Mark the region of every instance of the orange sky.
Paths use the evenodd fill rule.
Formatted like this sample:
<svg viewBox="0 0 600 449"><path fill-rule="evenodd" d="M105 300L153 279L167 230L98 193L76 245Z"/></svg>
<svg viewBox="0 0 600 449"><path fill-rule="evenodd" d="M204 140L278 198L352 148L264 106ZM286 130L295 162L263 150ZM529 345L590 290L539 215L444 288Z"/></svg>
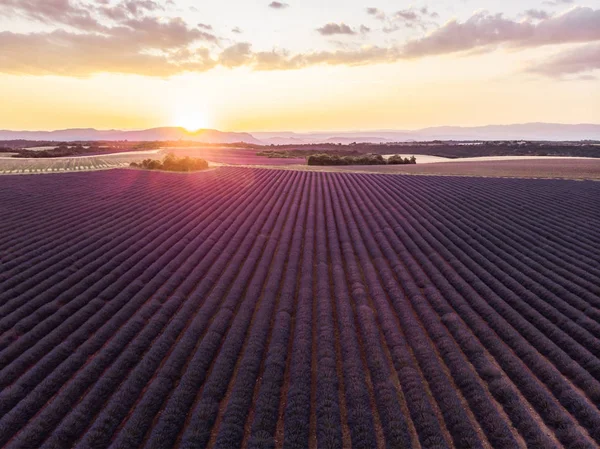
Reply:
<svg viewBox="0 0 600 449"><path fill-rule="evenodd" d="M85 7L86 1L71 3L68 9L52 9L47 2L32 0L28 9L16 0L0 7L0 25L8 30L0 33L0 129L44 130L75 127L135 129L160 126L209 127L225 130L254 131L281 130L300 131L323 130L409 129L440 125L476 125L531 122L600 123L600 91L597 80L600 56L600 11L583 3L538 10L507 2L499 11L497 2L487 1L489 10L473 10L467 6L450 7L440 2L418 2L400 11L394 2L383 1L368 10L362 5L334 0L328 8L317 8L313 0L268 12L263 2L249 2L226 22L222 19L225 6L197 6L195 2L177 1L174 8L127 10L119 0L110 3L110 11Z"/></svg>

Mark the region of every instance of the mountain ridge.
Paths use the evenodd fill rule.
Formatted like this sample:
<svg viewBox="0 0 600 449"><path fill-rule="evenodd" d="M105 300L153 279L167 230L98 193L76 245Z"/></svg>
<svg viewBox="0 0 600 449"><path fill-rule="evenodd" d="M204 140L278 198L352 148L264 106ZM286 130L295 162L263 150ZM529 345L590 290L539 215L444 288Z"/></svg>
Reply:
<svg viewBox="0 0 600 449"><path fill-rule="evenodd" d="M107 141L170 141L175 140L200 141L206 143L232 143L241 142L258 144L262 143L249 134L241 132L224 132L212 129L203 129L192 132L180 127L159 127L141 130L98 130L94 128L74 128L50 131L22 131L0 130L0 140L29 140L52 141L92 141L96 140Z"/></svg>
<svg viewBox="0 0 600 449"><path fill-rule="evenodd" d="M323 143L379 143L442 140L545 140L549 141L572 140L600 140L600 124L563 124L539 122L504 125L487 125L470 127L460 126L442 126L430 127L414 130L384 130L333 132L227 132L214 129L203 129L192 132L180 127L159 127L141 130L98 130L94 128L74 128L50 131L22 131L0 130L0 140L80 141L91 141L95 140L114 141L124 140L135 141L195 141L205 143L233 143L242 142L251 144L276 145L293 145Z"/></svg>

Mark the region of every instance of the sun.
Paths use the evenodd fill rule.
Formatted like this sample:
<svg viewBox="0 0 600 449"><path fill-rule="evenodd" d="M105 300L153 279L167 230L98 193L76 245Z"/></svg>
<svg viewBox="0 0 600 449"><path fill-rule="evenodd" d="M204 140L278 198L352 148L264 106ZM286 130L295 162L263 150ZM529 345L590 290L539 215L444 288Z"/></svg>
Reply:
<svg viewBox="0 0 600 449"><path fill-rule="evenodd" d="M201 129L205 129L210 127L210 117L205 107L200 105L196 106L187 106L183 108L177 108L172 121L174 126L185 128L188 132L195 132Z"/></svg>

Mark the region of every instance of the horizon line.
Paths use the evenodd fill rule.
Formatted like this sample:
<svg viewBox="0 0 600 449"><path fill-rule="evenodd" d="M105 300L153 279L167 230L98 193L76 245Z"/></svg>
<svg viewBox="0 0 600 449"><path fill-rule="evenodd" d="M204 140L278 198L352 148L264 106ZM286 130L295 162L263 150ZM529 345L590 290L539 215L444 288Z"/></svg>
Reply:
<svg viewBox="0 0 600 449"><path fill-rule="evenodd" d="M263 130L249 131L227 130L215 128L202 128L192 131L182 126L154 126L146 128L106 128L106 129L91 127L70 127L51 129L13 129L1 128L0 132L9 132L46 133L66 131L85 130L101 132L139 132L160 129L177 129L182 130L190 134L195 134L207 131L216 131L222 133L238 133L236 134L272 133L313 134L350 133L389 132L413 132L436 128L475 128L535 125L574 126L600 126L600 123L591 123L579 122L575 123L555 122L542 122L535 121L531 122L507 123L491 123L483 125L433 125L416 128L385 128L363 129L342 129L320 130L304 130L300 131L284 130Z"/></svg>

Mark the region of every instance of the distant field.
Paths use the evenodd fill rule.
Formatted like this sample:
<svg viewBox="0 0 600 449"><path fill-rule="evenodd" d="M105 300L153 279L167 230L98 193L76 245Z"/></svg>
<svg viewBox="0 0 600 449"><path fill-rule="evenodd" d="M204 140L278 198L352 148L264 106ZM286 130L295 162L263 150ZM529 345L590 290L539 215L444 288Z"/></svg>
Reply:
<svg viewBox="0 0 600 449"><path fill-rule="evenodd" d="M179 156L184 156L199 157L211 162L232 165L270 165L274 166L289 165L302 165L306 164L306 158L288 158L284 159L274 158L270 158L256 155L257 149L218 148L204 147L172 147L162 150L166 152L172 152Z"/></svg>
<svg viewBox="0 0 600 449"><path fill-rule="evenodd" d="M224 165L257 166L307 170L311 171L384 173L393 174L420 174L497 177L588 179L600 179L600 159L595 158L539 157L506 157L468 158L457 160L417 154L417 165L377 166L349 166L337 167L307 166L304 158L281 159L256 156L256 150L228 148L191 147L116 153L108 155L40 159L14 159L5 154L0 156L0 174L30 174L101 170L128 167L131 162L138 162L146 158L161 159L167 152L172 152L179 156L199 157L205 159L214 166Z"/></svg>
<svg viewBox="0 0 600 449"><path fill-rule="evenodd" d="M418 157L416 165L408 165L386 166L300 167L291 166L285 168L327 172L344 172L367 173L396 174L410 174L462 176L497 177L530 178L548 178L581 179L600 180L600 159L577 158L559 158L547 159L543 157L533 159L505 160L488 160L480 162L474 160L451 162L447 161L443 162L419 164Z"/></svg>
<svg viewBox="0 0 600 449"><path fill-rule="evenodd" d="M424 164L443 162L477 162L500 161L509 161L513 160L524 161L549 160L555 159L559 160L563 160L577 159L590 161L592 162L597 160L597 158L574 157L558 156L487 156L473 157L451 158L427 155L411 154L405 153L407 154L399 154L399 156L409 158L414 155L417 159L419 164ZM389 159L393 154L383 155L384 159Z"/></svg>
<svg viewBox="0 0 600 449"><path fill-rule="evenodd" d="M138 162L146 158L161 159L166 154L170 152L174 153L178 156L188 156L202 158L216 165L226 164L231 165L266 165L273 166L306 164L305 158L296 159L278 159L256 156L256 150L217 148L191 147L193 148L171 148L159 150L129 151L110 154L54 158L28 159L12 158L6 154L0 154L0 174L23 174L102 170L106 169L127 167L132 162Z"/></svg>
<svg viewBox="0 0 600 449"><path fill-rule="evenodd" d="M237 448L359 448L596 449L600 438L600 182L431 176L404 176L225 167L190 175L127 170L0 178L0 447L13 448Z"/></svg>
<svg viewBox="0 0 600 449"><path fill-rule="evenodd" d="M131 162L138 161L145 158L157 157L158 151L146 151L144 152L131 152L98 156L78 156L59 158L50 158L30 159L12 158L3 154L0 155L0 175L5 174L34 174L64 172L101 170L127 167Z"/></svg>

